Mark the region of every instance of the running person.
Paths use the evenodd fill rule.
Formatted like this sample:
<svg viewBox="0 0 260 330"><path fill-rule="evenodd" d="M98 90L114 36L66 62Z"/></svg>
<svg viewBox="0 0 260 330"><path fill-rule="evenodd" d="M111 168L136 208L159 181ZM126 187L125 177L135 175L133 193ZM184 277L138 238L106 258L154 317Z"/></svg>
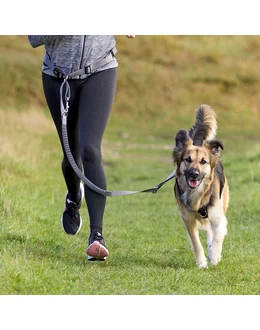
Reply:
<svg viewBox="0 0 260 330"><path fill-rule="evenodd" d="M106 202L106 197L95 192L82 183L72 168L67 158L62 141L62 126L60 108L60 87L66 75L85 68L84 73L68 79L71 91L67 121L68 140L72 155L78 167L85 172L89 180L102 189L106 189L106 179L102 162L101 145L103 136L111 111L116 87L117 69L118 63L115 56L115 48L116 42L114 36L104 35L28 35L31 46L35 48L44 45L46 51L42 67L42 79L44 94L60 140L63 152L63 158L61 166L67 189L64 211L61 218L62 227L68 235L74 235L79 232L82 222L80 211L81 204L85 196L90 222L90 232L88 246L86 251L89 260L105 260L109 253L104 240L102 231L103 227L103 218ZM128 35L127 38L134 38L134 35ZM99 59L105 59L105 64ZM94 69L89 68L93 63Z"/></svg>

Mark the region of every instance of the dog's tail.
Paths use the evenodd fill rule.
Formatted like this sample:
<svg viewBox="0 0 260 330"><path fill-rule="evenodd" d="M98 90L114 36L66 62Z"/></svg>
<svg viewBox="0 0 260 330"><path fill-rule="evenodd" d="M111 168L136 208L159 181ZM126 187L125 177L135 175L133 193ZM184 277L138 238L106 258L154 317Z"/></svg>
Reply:
<svg viewBox="0 0 260 330"><path fill-rule="evenodd" d="M197 109L196 114L196 121L193 127L191 127L189 131L189 135L192 139L193 141L193 145L200 146L202 145L204 140L210 140L214 139L215 135L216 135L217 127L216 115L213 109L208 105L203 104Z"/></svg>

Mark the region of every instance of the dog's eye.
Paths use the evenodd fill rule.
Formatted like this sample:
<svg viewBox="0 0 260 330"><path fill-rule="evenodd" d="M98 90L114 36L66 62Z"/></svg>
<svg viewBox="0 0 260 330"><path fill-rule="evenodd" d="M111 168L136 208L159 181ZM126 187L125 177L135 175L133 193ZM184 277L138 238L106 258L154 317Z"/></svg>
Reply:
<svg viewBox="0 0 260 330"><path fill-rule="evenodd" d="M186 161L184 162L191 163L192 161L192 160L190 156L184 159Z"/></svg>
<svg viewBox="0 0 260 330"><path fill-rule="evenodd" d="M207 164L207 161L203 158L202 157L201 162L202 165Z"/></svg>

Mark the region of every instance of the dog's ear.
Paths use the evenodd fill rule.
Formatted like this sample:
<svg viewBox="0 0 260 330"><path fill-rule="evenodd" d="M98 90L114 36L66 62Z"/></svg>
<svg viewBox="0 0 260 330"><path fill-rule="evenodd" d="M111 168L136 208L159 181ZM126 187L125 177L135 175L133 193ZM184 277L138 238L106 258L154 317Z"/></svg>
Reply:
<svg viewBox="0 0 260 330"><path fill-rule="evenodd" d="M208 148L209 150L210 148L211 153L217 157L220 158L220 147L223 151L224 149L223 143L219 140L215 139L214 140L206 141L204 142L204 146Z"/></svg>
<svg viewBox="0 0 260 330"><path fill-rule="evenodd" d="M175 148L177 152L182 150L185 147L187 147L187 145L192 144L192 140L189 135L188 131L184 129L182 129L178 131L175 138L175 144L176 142Z"/></svg>
<svg viewBox="0 0 260 330"><path fill-rule="evenodd" d="M188 147L187 146L192 144L192 140L189 136L188 130L182 129L178 131L175 138L175 146L172 153L175 164L180 156L180 155L184 148Z"/></svg>

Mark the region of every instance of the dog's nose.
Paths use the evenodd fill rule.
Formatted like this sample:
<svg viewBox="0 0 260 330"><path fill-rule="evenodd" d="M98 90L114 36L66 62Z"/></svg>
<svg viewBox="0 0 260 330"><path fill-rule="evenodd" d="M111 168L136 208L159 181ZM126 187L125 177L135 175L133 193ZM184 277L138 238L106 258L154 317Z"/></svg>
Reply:
<svg viewBox="0 0 260 330"><path fill-rule="evenodd" d="M190 172L190 178L194 179L198 178L199 174L200 174L199 170L195 169L191 169Z"/></svg>

